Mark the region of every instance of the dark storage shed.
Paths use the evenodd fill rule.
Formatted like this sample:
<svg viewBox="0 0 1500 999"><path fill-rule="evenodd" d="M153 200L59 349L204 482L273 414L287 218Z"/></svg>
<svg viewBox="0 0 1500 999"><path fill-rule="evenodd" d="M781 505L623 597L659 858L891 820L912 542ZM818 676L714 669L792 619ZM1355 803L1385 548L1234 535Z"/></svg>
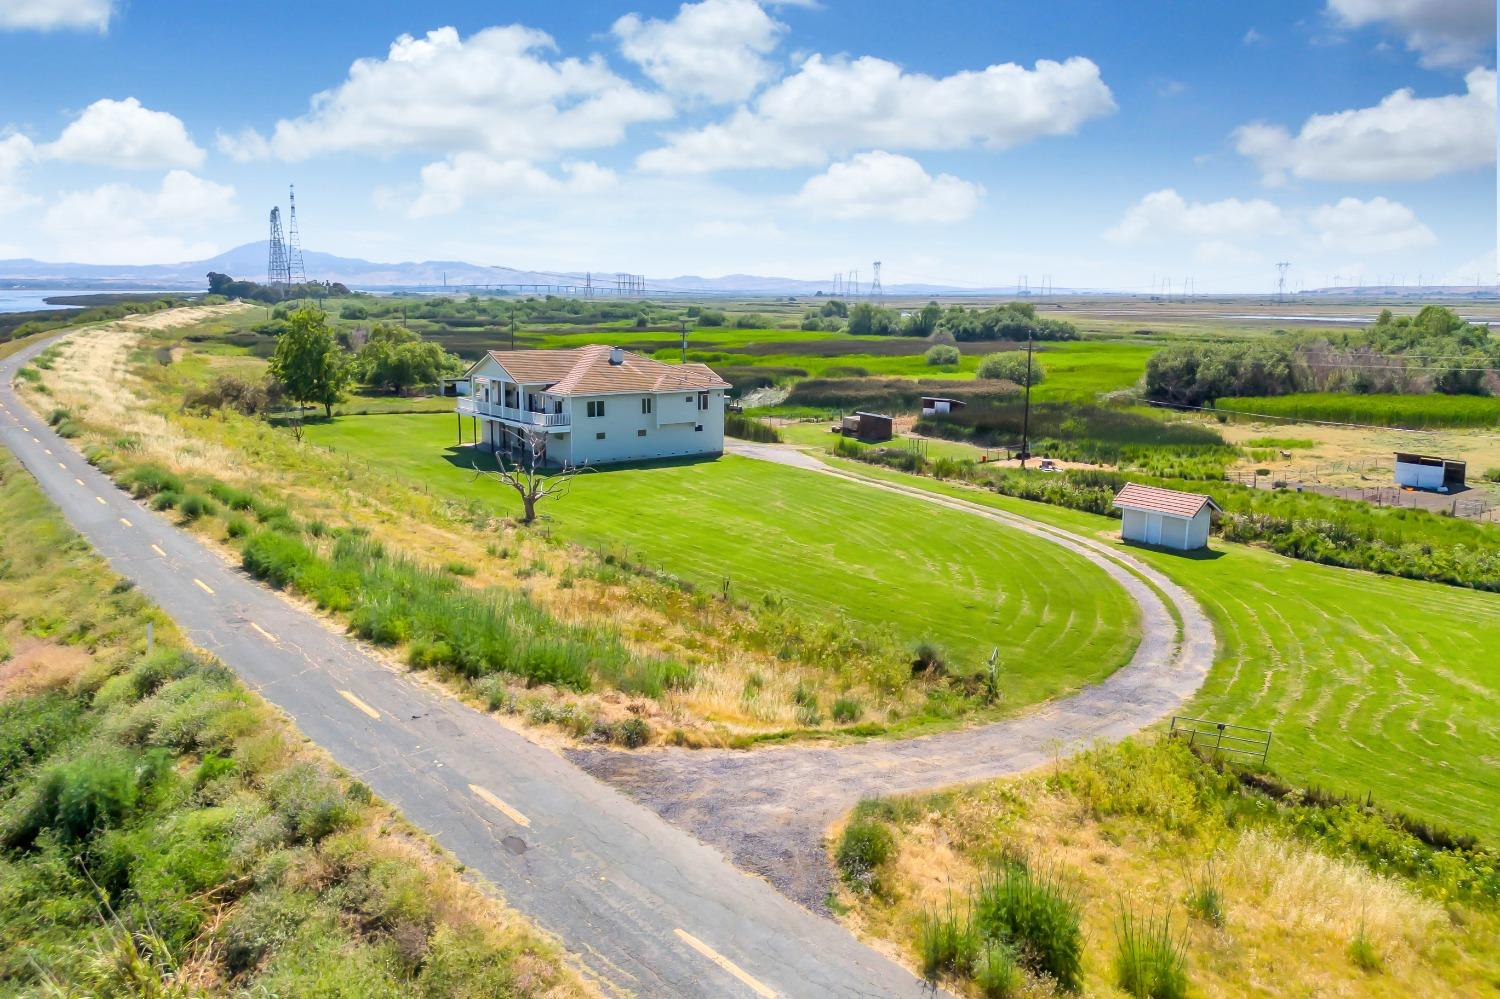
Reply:
<svg viewBox="0 0 1500 999"><path fill-rule="evenodd" d="M860 411L841 419L840 432L846 436L851 436L868 443L889 441L894 436L893 417L886 415Z"/></svg>

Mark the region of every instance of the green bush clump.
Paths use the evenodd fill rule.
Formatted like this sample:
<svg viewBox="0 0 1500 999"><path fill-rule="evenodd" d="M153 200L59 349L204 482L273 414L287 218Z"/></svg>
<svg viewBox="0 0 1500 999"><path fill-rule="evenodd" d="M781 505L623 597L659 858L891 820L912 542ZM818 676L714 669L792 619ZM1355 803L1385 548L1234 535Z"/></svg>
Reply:
<svg viewBox="0 0 1500 999"><path fill-rule="evenodd" d="M1157 919L1138 920L1127 910L1121 912L1117 928L1117 946L1115 960L1116 983L1128 994L1137 999L1187 999L1188 985L1185 970L1185 945L1171 934L1169 914Z"/></svg>
<svg viewBox="0 0 1500 999"><path fill-rule="evenodd" d="M878 870L891 856L894 850L894 838L886 823L857 810L842 833L836 855L836 863L845 882L854 890L865 893L879 890Z"/></svg>
<svg viewBox="0 0 1500 999"><path fill-rule="evenodd" d="M979 947L971 925L956 914L950 902L946 912L928 912L923 914L919 930L919 948L923 973L930 979L944 973L972 974Z"/></svg>
<svg viewBox="0 0 1500 999"><path fill-rule="evenodd" d="M121 478L121 483L135 498L140 499L162 492L181 493L184 489L184 483L180 477L154 464L141 464L127 471Z"/></svg>
<svg viewBox="0 0 1500 999"><path fill-rule="evenodd" d="M174 508L182 501L182 494L172 490L164 490L153 495L149 504L152 510L162 511Z"/></svg>
<svg viewBox="0 0 1500 999"><path fill-rule="evenodd" d="M213 501L202 495L195 493L190 493L182 498L177 508L185 520L192 521L204 516L210 516L217 512L217 508Z"/></svg>
<svg viewBox="0 0 1500 999"><path fill-rule="evenodd" d="M946 366L957 365L961 357L959 350L954 346L946 344L936 344L925 352L924 356L927 366Z"/></svg>
<svg viewBox="0 0 1500 999"><path fill-rule="evenodd" d="M308 547L294 537L274 530L261 530L248 539L241 551L242 566L247 572L279 589L288 587L295 581L302 570L314 563L317 557Z"/></svg>
<svg viewBox="0 0 1500 999"><path fill-rule="evenodd" d="M26 806L4 828L0 838L8 849L29 848L44 831L50 830L65 841L80 844L106 829L117 828L134 813L144 794L170 767L170 759L164 751L130 752L120 750L79 757L52 767L39 779Z"/></svg>
<svg viewBox="0 0 1500 999"><path fill-rule="evenodd" d="M734 412L727 412L725 416L725 424L724 431L726 435L746 440L765 443L779 443L783 441L780 432L773 426L763 421Z"/></svg>
<svg viewBox="0 0 1500 999"><path fill-rule="evenodd" d="M1034 872L1025 864L1013 860L982 878L972 898L974 929L981 939L1002 941L1013 946L1032 970L1049 975L1065 990L1076 991L1082 982L1082 947L1081 914L1076 893L1067 887L1055 871Z"/></svg>
<svg viewBox="0 0 1500 999"><path fill-rule="evenodd" d="M444 563L443 568L448 573L459 576L473 576L476 571L474 566L467 562L452 560Z"/></svg>
<svg viewBox="0 0 1500 999"><path fill-rule="evenodd" d="M251 525L244 517L234 516L228 519L225 525L226 539L239 539L248 537L252 529Z"/></svg>
<svg viewBox="0 0 1500 999"><path fill-rule="evenodd" d="M1007 351L988 355L981 360L976 373L977 378L989 380L1003 380L1022 386L1039 384L1045 380L1045 370L1039 360L1034 357L1029 358L1024 351Z"/></svg>
<svg viewBox="0 0 1500 999"><path fill-rule="evenodd" d="M978 945L970 971L971 976L981 995L989 999L1005 999L1015 994L1023 985L1023 976L1014 950L1003 942L991 940Z"/></svg>
<svg viewBox="0 0 1500 999"><path fill-rule="evenodd" d="M216 481L208 486L207 492L216 500L224 505L228 509L241 512L252 509L255 505L255 500L252 494L222 482Z"/></svg>
<svg viewBox="0 0 1500 999"><path fill-rule="evenodd" d="M830 708L830 717L838 724L848 724L858 721L864 712L859 700L851 696L843 696L834 700Z"/></svg>

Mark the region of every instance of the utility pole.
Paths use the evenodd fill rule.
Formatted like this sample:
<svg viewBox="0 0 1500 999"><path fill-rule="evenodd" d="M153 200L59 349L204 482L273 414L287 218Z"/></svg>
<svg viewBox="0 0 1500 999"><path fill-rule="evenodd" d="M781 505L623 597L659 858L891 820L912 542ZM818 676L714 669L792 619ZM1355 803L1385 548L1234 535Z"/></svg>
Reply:
<svg viewBox="0 0 1500 999"><path fill-rule="evenodd" d="M680 319L681 333L681 363L686 364L686 355L688 335L688 324L686 318Z"/></svg>
<svg viewBox="0 0 1500 999"><path fill-rule="evenodd" d="M1026 461L1030 458L1029 445L1029 405L1032 376L1032 361L1033 339L1032 332L1028 329L1027 366L1025 393L1025 401L1023 413L1023 436L1019 458L1022 468L1026 468Z"/></svg>

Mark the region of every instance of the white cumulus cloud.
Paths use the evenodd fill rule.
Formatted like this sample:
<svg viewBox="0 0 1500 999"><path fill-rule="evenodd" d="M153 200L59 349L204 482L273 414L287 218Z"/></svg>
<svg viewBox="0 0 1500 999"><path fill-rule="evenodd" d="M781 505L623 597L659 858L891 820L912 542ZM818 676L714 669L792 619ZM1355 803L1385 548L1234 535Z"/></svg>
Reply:
<svg viewBox="0 0 1500 999"><path fill-rule="evenodd" d="M276 155L291 161L340 150L380 154L416 149L437 150L449 155L464 151L486 152L501 158L535 160L567 150L614 145L631 124L671 116L672 104L668 97L638 89L611 71L600 57L548 59L556 44L548 34L518 25L486 28L464 39L452 26L435 29L419 39L405 34L392 43L385 58L356 59L341 85L313 96L307 115L278 122L269 145ZM254 140L243 133L232 141L253 152Z"/></svg>
<svg viewBox="0 0 1500 999"><path fill-rule="evenodd" d="M66 127L57 140L40 148L47 158L97 165L141 169L158 169L170 167L197 167L204 161L205 151L194 143L182 121L172 114L146 108L134 97L120 101L104 98L90 105Z"/></svg>
<svg viewBox="0 0 1500 999"><path fill-rule="evenodd" d="M1466 76L1467 93L1418 99L1409 88L1397 90L1372 107L1311 116L1295 136L1282 126L1259 122L1240 127L1234 134L1237 150L1257 163L1268 183L1279 184L1289 177L1312 180L1383 181L1423 180L1449 173L1492 166L1495 162L1496 71L1476 68Z"/></svg>
<svg viewBox="0 0 1500 999"><path fill-rule="evenodd" d="M0 0L0 30L93 30L103 33L107 31L115 6L114 0Z"/></svg>
<svg viewBox="0 0 1500 999"><path fill-rule="evenodd" d="M1357 28L1376 23L1385 23L1403 37L1409 49L1419 52L1423 65L1460 68L1474 65L1494 46L1496 35L1496 6L1493 0L1328 0L1328 12L1343 24Z"/></svg>
<svg viewBox="0 0 1500 999"><path fill-rule="evenodd" d="M618 181L614 172L593 162L568 162L561 165L562 177L555 176L527 161L515 159L496 159L484 154L466 152L426 166L421 171L422 190L410 209L411 216L422 217L451 213L473 199L482 199L501 204L540 195L589 194L610 188Z"/></svg>
<svg viewBox="0 0 1500 999"><path fill-rule="evenodd" d="M691 173L733 168L815 166L857 148L932 150L981 146L999 150L1043 136L1070 134L1085 122L1115 110L1113 97L1092 60L1076 56L1063 62L1039 60L1031 70L1012 62L938 78L903 71L897 64L870 56L851 60L813 55L793 74L766 88L751 106L741 107L724 121L672 136L666 146L644 153L637 162L644 169L673 173Z"/></svg>
<svg viewBox="0 0 1500 999"><path fill-rule="evenodd" d="M953 223L969 218L977 209L984 193L983 187L948 174L932 176L914 159L882 150L857 154L847 161L834 163L823 173L808 179L795 200L797 206L817 216L844 220L885 219L907 223Z"/></svg>
<svg viewBox="0 0 1500 999"><path fill-rule="evenodd" d="M704 0L698 3L683 3L673 20L644 19L634 12L620 17L612 27L622 54L665 90L673 94L719 102L742 101L773 74L774 67L766 57L775 48L786 26L769 16L756 0Z"/></svg>
<svg viewBox="0 0 1500 999"><path fill-rule="evenodd" d="M1320 206L1310 213L1309 222L1321 246L1348 253L1365 255L1389 253L1426 247L1437 242L1434 233L1405 205L1378 196L1366 201L1347 196L1334 204Z"/></svg>
<svg viewBox="0 0 1500 999"><path fill-rule="evenodd" d="M122 183L113 183L64 195L43 212L39 229L51 241L50 256L78 262L115 263L152 263L187 260L210 255L218 249L219 226L237 215L234 187L208 181L184 170L171 170L156 189L149 190Z"/></svg>
<svg viewBox="0 0 1500 999"><path fill-rule="evenodd" d="M0 216L28 206L35 202L21 187L20 179L23 169L35 159L35 146L29 138L21 134L11 134L0 139Z"/></svg>
<svg viewBox="0 0 1500 999"><path fill-rule="evenodd" d="M1293 222L1282 208L1264 199L1243 200L1231 198L1210 202L1188 201L1175 190L1169 188L1150 193L1128 209L1118 224L1105 233L1105 238L1116 243L1138 243L1186 238L1224 245L1285 233L1293 227Z"/></svg>
<svg viewBox="0 0 1500 999"><path fill-rule="evenodd" d="M271 143L254 129L247 127L236 133L216 132L215 139L215 148L222 154L238 162L247 162L268 159L272 154Z"/></svg>

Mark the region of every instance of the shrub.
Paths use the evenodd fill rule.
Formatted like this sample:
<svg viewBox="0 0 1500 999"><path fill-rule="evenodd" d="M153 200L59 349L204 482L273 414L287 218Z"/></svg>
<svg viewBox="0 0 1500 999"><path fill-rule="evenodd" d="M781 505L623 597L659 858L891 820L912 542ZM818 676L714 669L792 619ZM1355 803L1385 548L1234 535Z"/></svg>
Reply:
<svg viewBox="0 0 1500 999"><path fill-rule="evenodd" d="M940 675L946 672L947 666L943 650L933 641L924 639L917 642L912 648L912 669L914 673L919 672Z"/></svg>
<svg viewBox="0 0 1500 999"><path fill-rule="evenodd" d="M1169 915L1164 915L1159 919L1136 920L1129 911L1122 911L1117 928L1117 948L1115 962L1116 983L1127 993L1137 999L1187 999L1188 987L1185 971L1185 949L1183 944L1172 936Z"/></svg>
<svg viewBox="0 0 1500 999"><path fill-rule="evenodd" d="M289 834L294 841L315 842L355 821L357 812L337 782L313 764L304 762L294 764L272 777L267 783L266 791L274 807L284 820Z"/></svg>
<svg viewBox="0 0 1500 999"><path fill-rule="evenodd" d="M978 367L976 376L981 379L1009 381L1024 387L1028 382L1028 370L1031 385L1041 384L1045 377L1045 371L1040 361L1033 357L1029 361L1024 351L1007 351L988 355L982 359Z"/></svg>
<svg viewBox="0 0 1500 999"><path fill-rule="evenodd" d="M1217 927L1224 924L1224 898L1214 863L1211 858L1203 866L1198 873L1190 876L1189 890L1184 900L1190 914Z"/></svg>
<svg viewBox="0 0 1500 999"><path fill-rule="evenodd" d="M1362 919L1356 934L1350 942L1348 952L1351 962L1362 971L1373 974L1382 971L1383 963L1379 953L1369 935Z"/></svg>
<svg viewBox="0 0 1500 999"><path fill-rule="evenodd" d="M276 588L284 588L293 583L300 572L312 563L316 557L302 542L286 534L272 530L261 530L249 539L242 549L242 567L252 575L269 583Z"/></svg>
<svg viewBox="0 0 1500 999"><path fill-rule="evenodd" d="M225 483L216 481L208 486L208 494L231 510L242 511L251 509L255 504L254 498L249 492L236 488Z"/></svg>
<svg viewBox="0 0 1500 999"><path fill-rule="evenodd" d="M178 505L179 511L185 520L192 521L206 515L210 516L214 514L217 508L211 500L199 494L193 493L184 497Z"/></svg>
<svg viewBox="0 0 1500 999"><path fill-rule="evenodd" d="M926 364L930 366L945 366L958 364L961 357L959 350L955 346L944 344L937 344L927 350L924 355Z"/></svg>
<svg viewBox="0 0 1500 999"><path fill-rule="evenodd" d="M919 944L923 974L930 979L943 972L970 971L976 958L977 944L972 927L956 915L950 902L946 912L926 912L921 917Z"/></svg>
<svg viewBox="0 0 1500 999"><path fill-rule="evenodd" d="M1015 994L1021 987L1023 980L1014 950L1001 941L986 941L978 946L978 951L974 958L971 970L972 978L981 995L989 999L1004 999Z"/></svg>
<svg viewBox="0 0 1500 999"><path fill-rule="evenodd" d="M234 516L228 519L225 526L226 537L230 539L236 539L247 537L252 529L250 524L244 517Z"/></svg>
<svg viewBox="0 0 1500 999"><path fill-rule="evenodd" d="M982 879L974 894L973 919L976 932L984 939L1001 940L1013 945L1032 970L1050 975L1063 989L1075 991L1080 987L1082 974L1082 938L1080 909L1074 893L1065 887L1058 876L1051 872L1035 873L1022 863L1012 862Z"/></svg>
<svg viewBox="0 0 1500 999"><path fill-rule="evenodd" d="M888 860L894 850L894 839L888 826L880 820L862 815L857 812L843 831L836 854L836 862L844 880L852 889L862 892L878 890L877 869Z"/></svg>
<svg viewBox="0 0 1500 999"><path fill-rule="evenodd" d="M843 696L835 700L830 707L830 715L835 722L842 724L848 724L859 720L863 712L862 706L858 699L850 696Z"/></svg>
<svg viewBox="0 0 1500 999"><path fill-rule="evenodd" d="M650 738L650 727L642 718L633 717L620 722L614 729L614 741L627 748L638 748L647 744Z"/></svg>
<svg viewBox="0 0 1500 999"><path fill-rule="evenodd" d="M161 511L173 508L182 500L181 494L173 490L165 490L155 494L150 501L151 510Z"/></svg>
<svg viewBox="0 0 1500 999"><path fill-rule="evenodd" d="M450 574L460 576L473 576L476 572L475 567L471 564L466 562L455 560L444 562L443 569Z"/></svg>
<svg viewBox="0 0 1500 999"><path fill-rule="evenodd" d="M144 753L114 752L78 757L55 766L42 775L28 805L4 832L4 844L12 848L28 848L43 831L51 830L67 842L84 842L105 829L119 827L135 810L143 794L170 766L169 758L163 750L151 750Z"/></svg>
<svg viewBox="0 0 1500 999"><path fill-rule="evenodd" d="M164 491L180 493L184 488L182 478L154 464L142 464L128 471L121 478L121 483L137 500Z"/></svg>
<svg viewBox="0 0 1500 999"><path fill-rule="evenodd" d="M741 413L729 412L725 414L725 434L736 438L767 443L779 443L783 440L780 432L773 426L760 420L745 416Z"/></svg>

